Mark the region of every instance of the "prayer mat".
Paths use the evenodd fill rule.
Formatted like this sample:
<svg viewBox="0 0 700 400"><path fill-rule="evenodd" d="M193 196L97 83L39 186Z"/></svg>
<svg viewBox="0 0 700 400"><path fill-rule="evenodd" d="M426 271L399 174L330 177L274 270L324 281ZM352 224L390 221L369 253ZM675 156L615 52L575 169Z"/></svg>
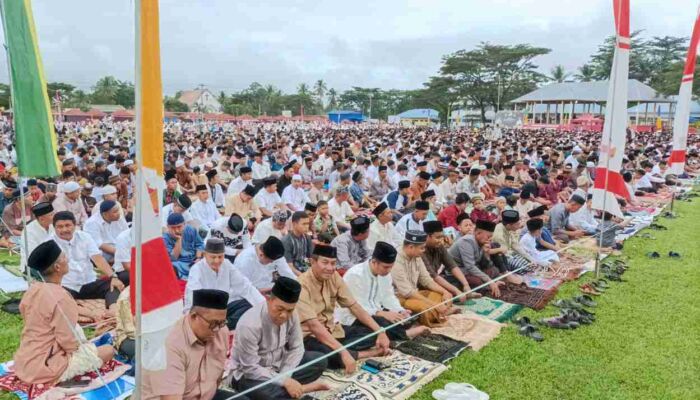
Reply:
<svg viewBox="0 0 700 400"><path fill-rule="evenodd" d="M444 363L459 355L464 349L468 347L468 343L455 340L442 335L430 334L416 337L400 344L395 348L405 354L417 357L431 362Z"/></svg>
<svg viewBox="0 0 700 400"><path fill-rule="evenodd" d="M122 376L132 367L111 359L99 371L102 379L94 372L87 373L78 378L91 378L90 384L83 387L66 388L48 384L28 384L19 380L13 370L13 361L8 362L0 365L0 389L14 393L22 400L56 400L60 399L83 400L114 399L126 399L132 394L135 387L133 378Z"/></svg>
<svg viewBox="0 0 700 400"><path fill-rule="evenodd" d="M464 311L476 314L485 318L499 322L505 322L511 320L523 307L520 305L513 304L498 300L486 297L482 297L480 298L468 300L465 305L455 305Z"/></svg>
<svg viewBox="0 0 700 400"><path fill-rule="evenodd" d="M23 278L11 272L3 265L0 268L0 290L6 294L20 292L24 292L28 289L28 285L27 281Z"/></svg>
<svg viewBox="0 0 700 400"><path fill-rule="evenodd" d="M533 288L545 290L550 290L557 289L561 284L563 280L542 277L531 274L527 274L522 277L527 286Z"/></svg>
<svg viewBox="0 0 700 400"><path fill-rule="evenodd" d="M525 285L517 285L510 283L506 283L506 285L500 288L500 299L507 302L518 304L537 310L542 310L555 296L558 290L544 290L528 287Z"/></svg>
<svg viewBox="0 0 700 400"><path fill-rule="evenodd" d="M363 386L352 380L338 375L324 374L318 381L326 384L332 389L325 391L311 392L302 397L302 400L384 400L383 396L372 388L368 386Z"/></svg>
<svg viewBox="0 0 700 400"><path fill-rule="evenodd" d="M404 354L395 350L388 356L371 358L390 366L376 373L371 373L360 368L353 374L349 376L344 376L342 371L329 371L323 374L322 379L329 377L336 379L348 379L363 388L369 388L385 398L395 400L405 400L447 369L445 365L424 360L420 358ZM351 397L342 397L338 399L348 399Z"/></svg>
<svg viewBox="0 0 700 400"><path fill-rule="evenodd" d="M443 335L453 339L468 343L470 348L475 351L480 350L499 334L501 329L505 325L483 317L473 314L455 314L447 317L447 321L443 327L431 328L431 333Z"/></svg>

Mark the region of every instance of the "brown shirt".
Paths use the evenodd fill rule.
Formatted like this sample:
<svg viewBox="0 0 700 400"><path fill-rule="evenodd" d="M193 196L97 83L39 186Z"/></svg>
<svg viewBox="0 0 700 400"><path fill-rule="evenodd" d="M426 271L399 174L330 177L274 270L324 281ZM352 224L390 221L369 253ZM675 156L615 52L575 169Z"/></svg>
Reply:
<svg viewBox="0 0 700 400"><path fill-rule="evenodd" d="M144 370L142 399L147 400L156 400L165 395L182 395L182 400L207 400L212 399L222 377L228 346L228 329L224 326L206 343L200 342L192 331L190 324L190 317L188 313L179 319L172 328L166 341L167 365L166 370L156 371Z"/></svg>
<svg viewBox="0 0 700 400"><path fill-rule="evenodd" d="M394 286L399 299L404 299L408 298L420 289L425 289L433 280L428 272L424 263L421 257L409 258L405 254L402 248L398 253L395 264L391 271Z"/></svg>
<svg viewBox="0 0 700 400"><path fill-rule="evenodd" d="M298 280L302 287L302 289L296 309L302 324L307 321L313 319L318 319L336 339L342 339L345 335L341 325L334 318L334 312L337 304L342 307L352 307L356 302L345 282L336 271L328 281L323 282L318 280L310 269L300 275ZM305 325L302 325L304 337L312 334Z"/></svg>
<svg viewBox="0 0 700 400"><path fill-rule="evenodd" d="M445 270L451 271L453 268L457 268L458 266L445 247L440 246L435 248L426 247L426 250L422 256L422 259L429 274L433 279L437 276L442 275Z"/></svg>
<svg viewBox="0 0 700 400"><path fill-rule="evenodd" d="M244 220L248 220L253 217L257 217L259 210L258 206L252 199L247 202L243 202L241 198L239 193L226 197L225 204L225 214L223 215L229 216L235 213L242 217Z"/></svg>
<svg viewBox="0 0 700 400"><path fill-rule="evenodd" d="M66 290L57 284L38 282L34 282L24 295L20 304L20 312L24 320L24 326L20 341L20 345L15 355L15 372L22 381L33 384L42 383L56 383L68 366L70 356L79 348L79 343L71 329L77 326L78 314L78 307L75 301Z"/></svg>

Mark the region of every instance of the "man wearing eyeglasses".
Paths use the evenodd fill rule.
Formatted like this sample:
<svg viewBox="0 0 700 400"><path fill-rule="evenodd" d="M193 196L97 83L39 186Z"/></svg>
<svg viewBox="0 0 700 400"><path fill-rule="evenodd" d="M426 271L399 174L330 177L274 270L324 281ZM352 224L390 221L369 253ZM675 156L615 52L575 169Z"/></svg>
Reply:
<svg viewBox="0 0 700 400"><path fill-rule="evenodd" d="M228 348L227 307L229 294L224 291L211 289L194 290L192 296L192 307L189 312L178 320L172 328L166 340L166 352L167 364L166 369L158 371L144 370L142 389L142 399L147 400L188 400L216 398L220 382L223 374Z"/></svg>

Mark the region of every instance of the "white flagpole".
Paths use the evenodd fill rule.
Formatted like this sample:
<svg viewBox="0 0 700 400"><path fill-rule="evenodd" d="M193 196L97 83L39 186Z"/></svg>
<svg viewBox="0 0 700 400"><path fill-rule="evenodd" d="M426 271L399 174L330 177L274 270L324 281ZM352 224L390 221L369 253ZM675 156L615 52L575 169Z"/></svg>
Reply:
<svg viewBox="0 0 700 400"><path fill-rule="evenodd" d="M142 391L142 377L143 371L142 364L142 230L142 210L140 197L148 194L143 192L144 182L143 174L142 131L141 124L143 113L143 108L141 104L142 94L141 69L141 0L135 0L135 98L135 128L136 160L137 168L141 170L136 173L135 207L133 228L134 232L135 258L132 268L136 268L134 276L136 281L130 283L135 285L135 308L135 382L136 386L134 395L135 399L140 399Z"/></svg>

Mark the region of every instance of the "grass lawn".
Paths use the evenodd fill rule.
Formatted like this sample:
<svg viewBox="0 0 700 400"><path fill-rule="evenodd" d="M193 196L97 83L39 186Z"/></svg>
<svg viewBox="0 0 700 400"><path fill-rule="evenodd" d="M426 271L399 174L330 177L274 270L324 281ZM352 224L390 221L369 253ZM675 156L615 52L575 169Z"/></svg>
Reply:
<svg viewBox="0 0 700 400"><path fill-rule="evenodd" d="M622 278L628 281L623 283L610 282L612 288L595 300L600 304L594 309L598 320L592 325L565 331L541 328L546 341L538 343L519 335L514 327L509 327L495 340L479 352L464 353L450 363L450 369L415 395L413 399L432 399L431 392L450 382L467 382L488 393L492 399L700 399L700 262L700 200L692 203L676 202L674 209L681 217L677 219L658 218L657 222L668 227L669 231L654 231L647 229L656 239L631 238L625 242L624 254L630 257L630 268ZM592 277L586 276L581 280L561 287L558 299L579 294L578 285ZM529 310L519 313L536 319L557 314L557 309L551 306L539 312ZM684 256L679 261L666 256L669 250L675 250ZM658 251L663 257L651 260L645 256L648 251Z"/></svg>
<svg viewBox="0 0 700 400"><path fill-rule="evenodd" d="M512 326L505 329L500 336L478 353L466 352L450 363L450 369L415 395L414 399L432 399L431 392L449 382L468 382L487 392L493 400L512 399L700 399L700 262L700 200L693 203L676 203L675 210L682 218L671 220L660 218L658 222L669 227L668 231L649 231L657 240L634 238L625 242L624 254L629 256L631 269L624 275L625 283L610 282L612 288L596 299L600 305L596 308L597 322L572 331L559 331L541 328L546 340L540 344L520 336ZM20 318L0 311L0 360L10 360L18 345L21 325ZM560 290L559 298L568 297L578 293L578 285L591 277L587 276L583 280L565 285ZM526 311L519 313L536 319L556 314L557 309L550 307L540 312ZM654 250L662 254L662 259L648 260L644 254ZM665 256L670 249L679 252L684 256L679 261ZM16 399L13 394L0 394L0 400Z"/></svg>

